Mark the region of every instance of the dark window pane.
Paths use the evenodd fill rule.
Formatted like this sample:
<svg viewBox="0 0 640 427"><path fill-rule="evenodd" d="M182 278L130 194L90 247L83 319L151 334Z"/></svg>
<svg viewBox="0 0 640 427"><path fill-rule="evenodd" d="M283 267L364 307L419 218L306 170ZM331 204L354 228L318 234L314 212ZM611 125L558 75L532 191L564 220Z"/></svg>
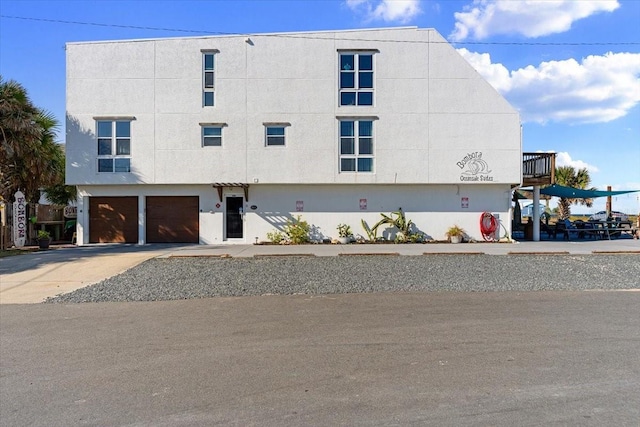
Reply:
<svg viewBox="0 0 640 427"><path fill-rule="evenodd" d="M364 136L372 136L372 126L373 122L371 121L363 120L365 121L359 121L358 124L358 131L359 136L363 137Z"/></svg>
<svg viewBox="0 0 640 427"><path fill-rule="evenodd" d="M204 92L204 98L203 103L204 101L204 106L213 106L214 104L214 93L212 92Z"/></svg>
<svg viewBox="0 0 640 427"><path fill-rule="evenodd" d="M221 136L221 132L222 128L220 127L204 127L203 130L203 135L206 136Z"/></svg>
<svg viewBox="0 0 640 427"><path fill-rule="evenodd" d="M205 66L204 67L205 70L213 70L214 68L214 54L205 54L204 57Z"/></svg>
<svg viewBox="0 0 640 427"><path fill-rule="evenodd" d="M358 95L358 105L372 105L373 103L373 93L371 92L359 92Z"/></svg>
<svg viewBox="0 0 640 427"><path fill-rule="evenodd" d="M130 159L126 158L128 159L115 159L115 172L130 172Z"/></svg>
<svg viewBox="0 0 640 427"><path fill-rule="evenodd" d="M126 121L118 121L120 122L116 122L116 137L129 138L130 138L130 122Z"/></svg>
<svg viewBox="0 0 640 427"><path fill-rule="evenodd" d="M341 138L341 143L340 154L342 155L351 154L355 154L355 150L354 148L355 142L354 138Z"/></svg>
<svg viewBox="0 0 640 427"><path fill-rule="evenodd" d="M213 88L214 86L214 72L205 72L205 88Z"/></svg>
<svg viewBox="0 0 640 427"><path fill-rule="evenodd" d="M221 136L205 136L203 140L203 145L206 146L221 146L222 144L222 140Z"/></svg>
<svg viewBox="0 0 640 427"><path fill-rule="evenodd" d="M365 55L361 54L360 56L359 54L359 70L373 70L372 65L372 55Z"/></svg>
<svg viewBox="0 0 640 427"><path fill-rule="evenodd" d="M359 83L359 88L373 88L373 73L371 72L360 72L359 74L359 78L358 85Z"/></svg>
<svg viewBox="0 0 640 427"><path fill-rule="evenodd" d="M116 155L130 155L130 139L117 139L116 142Z"/></svg>
<svg viewBox="0 0 640 427"><path fill-rule="evenodd" d="M371 158L359 158L358 161L358 172L371 172L373 168L373 159Z"/></svg>
<svg viewBox="0 0 640 427"><path fill-rule="evenodd" d="M113 159L98 159L98 172L113 172Z"/></svg>
<svg viewBox="0 0 640 427"><path fill-rule="evenodd" d="M98 121L97 124L97 136L100 137L111 137L112 135L112 122L108 121Z"/></svg>
<svg viewBox="0 0 640 427"><path fill-rule="evenodd" d="M365 138L360 138L359 141L359 147L358 145L360 155L369 155L373 154L373 143L372 138L367 137Z"/></svg>
<svg viewBox="0 0 640 427"><path fill-rule="evenodd" d="M343 70L354 70L354 55L350 55L342 54L344 55L340 55L340 69Z"/></svg>
<svg viewBox="0 0 640 427"><path fill-rule="evenodd" d="M268 136L267 139L267 145L270 146L284 146L285 144L285 137L283 136Z"/></svg>
<svg viewBox="0 0 640 427"><path fill-rule="evenodd" d="M98 139L98 155L110 155L112 154L111 149L112 151L112 140L110 139Z"/></svg>
<svg viewBox="0 0 640 427"><path fill-rule="evenodd" d="M340 88L354 88L355 86L355 73L351 72L341 72L340 75Z"/></svg>
<svg viewBox="0 0 640 427"><path fill-rule="evenodd" d="M341 95L341 101L340 105L356 105L356 96L355 92L342 92Z"/></svg>
<svg viewBox="0 0 640 427"><path fill-rule="evenodd" d="M284 136L285 134L285 128L280 126L281 127L274 126L270 126L266 128L266 131L267 135L272 136Z"/></svg>
<svg viewBox="0 0 640 427"><path fill-rule="evenodd" d="M354 130L354 122L352 121L348 121L344 120L346 121L340 121L340 136L353 136L355 135Z"/></svg>
<svg viewBox="0 0 640 427"><path fill-rule="evenodd" d="M350 158L352 159L341 159L341 164L340 168L341 172L350 171L355 171L355 159Z"/></svg>

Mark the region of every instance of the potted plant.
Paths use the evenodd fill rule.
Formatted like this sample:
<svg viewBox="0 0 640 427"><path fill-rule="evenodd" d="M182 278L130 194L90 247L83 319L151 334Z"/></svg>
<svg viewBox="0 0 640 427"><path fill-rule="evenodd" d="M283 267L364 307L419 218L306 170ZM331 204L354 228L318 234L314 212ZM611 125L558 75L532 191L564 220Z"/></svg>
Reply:
<svg viewBox="0 0 640 427"><path fill-rule="evenodd" d="M446 235L449 239L451 243L461 243L465 234L465 233L464 229L463 229L457 225L453 225L447 230Z"/></svg>
<svg viewBox="0 0 640 427"><path fill-rule="evenodd" d="M37 234L37 238L38 244L40 249L48 249L51 241L51 237L49 232L45 230L38 230Z"/></svg>
<svg viewBox="0 0 640 427"><path fill-rule="evenodd" d="M345 224L339 224L337 228L339 236L338 240L341 244L345 244L349 243L353 236L353 234L349 225Z"/></svg>

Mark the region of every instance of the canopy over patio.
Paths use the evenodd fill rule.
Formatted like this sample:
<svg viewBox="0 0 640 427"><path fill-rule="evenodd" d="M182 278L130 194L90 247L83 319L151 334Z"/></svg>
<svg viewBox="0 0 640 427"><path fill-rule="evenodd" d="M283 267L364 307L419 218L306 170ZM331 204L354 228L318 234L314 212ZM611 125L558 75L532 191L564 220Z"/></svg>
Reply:
<svg viewBox="0 0 640 427"><path fill-rule="evenodd" d="M619 195L636 192L640 192L640 190L611 191L587 190L562 186L554 183L553 185L540 189L540 194L565 198L581 198L586 199Z"/></svg>

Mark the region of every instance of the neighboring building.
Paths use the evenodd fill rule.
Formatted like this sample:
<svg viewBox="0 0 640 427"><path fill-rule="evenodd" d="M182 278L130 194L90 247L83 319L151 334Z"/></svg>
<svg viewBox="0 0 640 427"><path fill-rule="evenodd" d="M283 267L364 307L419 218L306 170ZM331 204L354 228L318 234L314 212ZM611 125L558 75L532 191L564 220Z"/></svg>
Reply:
<svg viewBox="0 0 640 427"><path fill-rule="evenodd" d="M94 42L67 44L67 184L79 186L78 243L109 242L134 242L253 243L298 214L314 226L314 237L337 237L337 223L346 223L361 235L360 219L375 223L381 215L402 208L420 231L435 239L443 239L446 229L455 223L479 240L479 216L486 211L497 214L508 231L511 187L521 183L522 158L520 116L434 29L400 28L388 29Z"/></svg>

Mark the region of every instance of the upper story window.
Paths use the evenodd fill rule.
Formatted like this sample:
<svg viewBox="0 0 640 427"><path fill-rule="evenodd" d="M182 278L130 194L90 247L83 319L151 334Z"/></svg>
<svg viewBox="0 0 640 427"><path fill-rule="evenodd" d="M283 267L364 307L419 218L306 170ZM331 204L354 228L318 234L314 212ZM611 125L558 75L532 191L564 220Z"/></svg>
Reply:
<svg viewBox="0 0 640 427"><path fill-rule="evenodd" d="M286 127L290 125L287 123L279 123L269 124L265 123L265 146L286 146Z"/></svg>
<svg viewBox="0 0 640 427"><path fill-rule="evenodd" d="M203 51L203 75L202 79L203 85L203 106L214 106L215 84L215 51Z"/></svg>
<svg viewBox="0 0 640 427"><path fill-rule="evenodd" d="M202 146L222 147L222 129L226 124L201 124L202 132L201 131L202 141Z"/></svg>
<svg viewBox="0 0 640 427"><path fill-rule="evenodd" d="M97 150L98 172L130 172L131 150L131 122L128 118L127 120L97 120Z"/></svg>
<svg viewBox="0 0 640 427"><path fill-rule="evenodd" d="M373 172L374 164L374 153L373 120L340 120L340 172Z"/></svg>
<svg viewBox="0 0 640 427"><path fill-rule="evenodd" d="M374 76L373 61L374 56L373 52L368 52L354 53L344 52L339 55L340 68L339 85L340 106L373 106L373 101Z"/></svg>

